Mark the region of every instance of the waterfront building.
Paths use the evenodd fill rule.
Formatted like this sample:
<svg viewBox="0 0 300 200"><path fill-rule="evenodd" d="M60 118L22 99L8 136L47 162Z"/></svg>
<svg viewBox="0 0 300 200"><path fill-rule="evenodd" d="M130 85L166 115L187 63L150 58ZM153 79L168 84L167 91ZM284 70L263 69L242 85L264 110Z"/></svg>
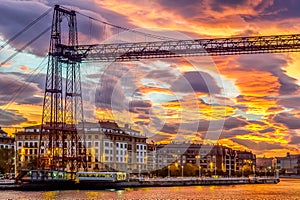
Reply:
<svg viewBox="0 0 300 200"><path fill-rule="evenodd" d="M261 158L256 158L256 174L261 175L261 176L266 175L264 176L269 175L274 174L274 173L276 169L276 162L274 162L274 158L269 158L263 157Z"/></svg>
<svg viewBox="0 0 300 200"><path fill-rule="evenodd" d="M156 171L166 169L169 175L171 170L180 171L174 175L179 175L184 173L187 175L216 175L231 176L235 175L237 169L237 164L238 158L237 151L227 147L219 145L212 146L212 145L195 144L187 143L179 143L173 142L169 144L160 144L148 143L148 156L149 154L148 165L149 171ZM190 172L186 171L190 170Z"/></svg>
<svg viewBox="0 0 300 200"><path fill-rule="evenodd" d="M147 138L137 131L132 129L127 125L122 129L117 123L113 121L99 121L98 123L84 122L84 135L79 135L83 142L80 144L81 148L85 147L87 154L87 165L88 171L125 171L133 173L141 173L147 170L147 157L146 140ZM36 163L38 153L40 126L32 126L30 127L26 127L24 131L18 132L16 134L16 141L17 161L18 169L33 168L33 163ZM83 127L81 123L77 126L79 134L81 132Z"/></svg>
<svg viewBox="0 0 300 200"><path fill-rule="evenodd" d="M0 126L0 178L2 178L5 176L6 178L13 177L13 174L15 166L15 162L14 143L14 138L9 136L5 131L4 132Z"/></svg>
<svg viewBox="0 0 300 200"><path fill-rule="evenodd" d="M28 169L35 168L37 164L38 148L39 140L40 126L38 125L36 126L29 126L27 127L22 131L15 133L15 139L16 165L17 171L21 169Z"/></svg>
<svg viewBox="0 0 300 200"><path fill-rule="evenodd" d="M286 156L284 157L275 157L274 159L276 164L276 168L279 172L280 174L285 175L291 175L300 174L300 154L292 155L288 152Z"/></svg>
<svg viewBox="0 0 300 200"><path fill-rule="evenodd" d="M14 138L9 136L8 135L5 131L4 132L0 126L0 149L5 149L3 148L10 149L14 148Z"/></svg>
<svg viewBox="0 0 300 200"><path fill-rule="evenodd" d="M256 168L256 155L254 154L250 151L242 151L238 150L237 153L237 158L236 169L239 174L243 176L245 175L246 176L251 174L255 174Z"/></svg>
<svg viewBox="0 0 300 200"><path fill-rule="evenodd" d="M89 124L91 125L85 124L85 132L86 136L87 152L89 157L88 160L88 165L90 169L94 169L97 170L100 166L100 170L116 170L125 171L133 173L140 173L147 170L147 152L146 137L141 135L141 133L131 128L126 124L124 128L120 128L116 122L110 121L99 121L99 123L92 129L87 127L96 125ZM94 129L98 127L98 130Z"/></svg>

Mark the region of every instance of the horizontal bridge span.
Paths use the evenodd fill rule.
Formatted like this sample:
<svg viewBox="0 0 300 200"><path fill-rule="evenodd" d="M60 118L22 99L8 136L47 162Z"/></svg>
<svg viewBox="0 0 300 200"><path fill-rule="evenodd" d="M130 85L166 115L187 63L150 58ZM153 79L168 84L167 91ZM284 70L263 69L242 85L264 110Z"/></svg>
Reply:
<svg viewBox="0 0 300 200"><path fill-rule="evenodd" d="M251 54L295 52L300 51L300 34L295 34L293 35L281 35L265 36L243 37L225 38L207 39L185 40L158 41L152 42L123 43L105 44L87 45L69 46L60 44L57 49L56 55L61 57L62 61L71 62L120 62L156 58L188 57L189 56L213 56L230 55Z"/></svg>

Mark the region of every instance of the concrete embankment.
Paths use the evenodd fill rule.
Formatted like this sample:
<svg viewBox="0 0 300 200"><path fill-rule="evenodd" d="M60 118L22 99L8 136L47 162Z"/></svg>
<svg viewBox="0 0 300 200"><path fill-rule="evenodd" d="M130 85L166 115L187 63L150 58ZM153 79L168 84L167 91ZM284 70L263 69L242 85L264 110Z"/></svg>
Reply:
<svg viewBox="0 0 300 200"><path fill-rule="evenodd" d="M147 179L125 182L83 182L79 183L71 182L57 182L53 181L49 182L38 182L22 184L17 185L15 184L0 185L0 190L63 190L70 190L74 189L78 190L86 190L117 189L129 188L142 187L161 187L184 186L190 186L213 185L226 185L249 184L266 184L277 183L280 181L279 178L216 178L207 178L185 177L180 177L178 178L167 178Z"/></svg>
<svg viewBox="0 0 300 200"><path fill-rule="evenodd" d="M278 183L280 180L277 178L258 178L254 179L246 178L188 178L190 177L184 178L174 178L152 179L145 179L141 180L126 182L107 183L103 184L104 183L97 183L93 182L87 183L79 183L78 186L79 189L115 189L124 188L145 187L165 187L180 186L215 185L226 185L249 184L255 184Z"/></svg>

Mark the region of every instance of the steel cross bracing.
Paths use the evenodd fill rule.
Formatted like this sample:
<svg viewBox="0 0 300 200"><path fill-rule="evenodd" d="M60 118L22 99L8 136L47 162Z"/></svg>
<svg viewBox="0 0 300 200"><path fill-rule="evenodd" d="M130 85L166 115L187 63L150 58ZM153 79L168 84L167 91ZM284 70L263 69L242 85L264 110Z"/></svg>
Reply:
<svg viewBox="0 0 300 200"><path fill-rule="evenodd" d="M75 11L60 8L57 4L54 9L53 19L52 24L51 35L48 64L44 97L42 124L40 132L38 163L38 168L42 169L61 170L75 172L81 167L85 168L86 164L85 140L79 137L79 131L80 129L82 134L84 130L83 123L82 96L80 74L80 63L69 60L68 62L61 62L60 59L59 53L57 53L57 46L62 43L62 23L63 19L66 19L69 31L67 41L68 45L73 46L78 45L78 39L76 15ZM63 78L63 74L65 74L65 78Z"/></svg>
<svg viewBox="0 0 300 200"><path fill-rule="evenodd" d="M149 42L127 43L105 44L69 46L65 45L58 45L57 48L59 49L62 60L72 60L76 62L118 62L144 59L159 58L167 58L189 56L216 56L227 55L250 54L273 53L295 52L300 51L300 34L296 34L292 35L282 35L266 36L244 37L224 38L210 39L182 40Z"/></svg>

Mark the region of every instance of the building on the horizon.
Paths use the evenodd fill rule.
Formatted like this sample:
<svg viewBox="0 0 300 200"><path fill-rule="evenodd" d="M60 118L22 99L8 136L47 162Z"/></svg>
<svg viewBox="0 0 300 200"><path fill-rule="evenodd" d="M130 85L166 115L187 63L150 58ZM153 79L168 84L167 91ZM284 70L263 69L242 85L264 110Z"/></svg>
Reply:
<svg viewBox="0 0 300 200"><path fill-rule="evenodd" d="M256 158L256 174L263 176L272 175L276 172L276 164L275 159L271 157L269 158L265 157L261 157L263 158Z"/></svg>
<svg viewBox="0 0 300 200"><path fill-rule="evenodd" d="M274 161L276 164L276 168L279 172L279 174L284 175L291 175L300 174L300 154L291 155L288 151L285 157L276 157L275 156Z"/></svg>
<svg viewBox="0 0 300 200"><path fill-rule="evenodd" d="M148 143L148 169L153 174L160 175L159 172L164 171L164 176L167 173L172 176L171 172L175 175L185 174L186 175L218 175L227 176L242 175L245 173L241 170L248 170L246 174L254 173L255 163L255 156L253 153L246 151L240 152L224 146L218 145L208 145L188 143L180 143L172 142L168 144L157 144L153 143Z"/></svg>
<svg viewBox="0 0 300 200"><path fill-rule="evenodd" d="M84 138L87 155L87 166L89 171L106 171L110 170L123 171L127 171L133 173L141 173L147 171L147 152L146 137L136 130L131 129L129 125L127 125L123 128L119 127L117 123L113 121L99 121L98 123L84 122L85 136L80 135L83 144ZM38 154L40 127L40 125L27 127L22 131L15 133L17 158L17 163L18 169L34 167ZM82 129L82 125L77 126L79 133Z"/></svg>

